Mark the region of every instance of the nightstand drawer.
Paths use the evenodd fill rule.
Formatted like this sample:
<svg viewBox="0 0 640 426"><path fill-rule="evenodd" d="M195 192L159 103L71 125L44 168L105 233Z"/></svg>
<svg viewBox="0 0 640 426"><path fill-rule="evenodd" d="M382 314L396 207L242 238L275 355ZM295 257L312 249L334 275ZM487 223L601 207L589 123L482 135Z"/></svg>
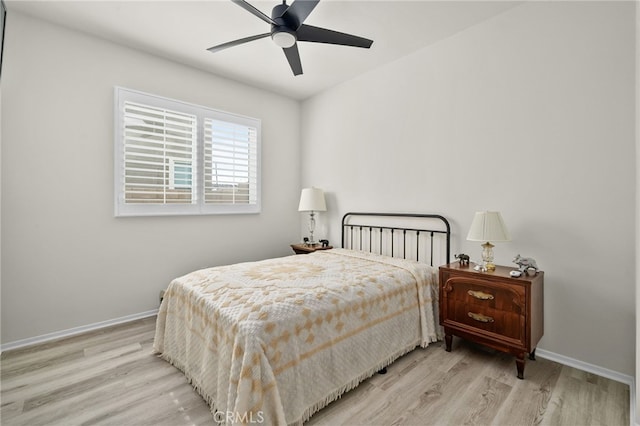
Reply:
<svg viewBox="0 0 640 426"><path fill-rule="evenodd" d="M516 286L511 286L499 283L491 283L486 280L481 280L465 277L449 277L444 284L444 290L447 301L459 302L470 305L475 305L480 309L490 308L491 309L522 314L523 307L526 306L524 287Z"/></svg>
<svg viewBox="0 0 640 426"><path fill-rule="evenodd" d="M510 340L512 344L525 345L525 320L524 316L525 298L524 288L498 282L494 282L463 276L454 276L447 278L443 285L443 295L442 305L444 321L443 325L469 329L497 339Z"/></svg>
<svg viewBox="0 0 640 426"><path fill-rule="evenodd" d="M509 340L513 343L524 345L525 322L523 316L517 312L497 309L477 304L471 304L455 300L447 300L446 310L447 310L446 318L443 325L469 329L472 328L476 332L490 336L500 340Z"/></svg>

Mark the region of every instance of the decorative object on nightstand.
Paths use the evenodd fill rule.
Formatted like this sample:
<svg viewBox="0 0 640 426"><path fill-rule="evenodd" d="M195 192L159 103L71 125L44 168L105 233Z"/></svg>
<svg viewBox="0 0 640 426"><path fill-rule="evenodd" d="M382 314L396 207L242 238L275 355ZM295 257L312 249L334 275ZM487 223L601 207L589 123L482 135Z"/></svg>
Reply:
<svg viewBox="0 0 640 426"><path fill-rule="evenodd" d="M541 270L534 276L528 276L523 274L519 277L512 276L513 268L498 265L492 273L479 272L455 262L439 267L439 297L440 324L444 327L446 351L451 351L453 335L511 354L516 356L517 378L524 379L525 354L529 353L529 359L535 360L535 349L544 332L543 315L543 284L544 274Z"/></svg>
<svg viewBox="0 0 640 426"><path fill-rule="evenodd" d="M521 257L518 253L512 261L517 264L520 272L524 272L527 275L529 275L529 271L533 269L533 275L537 274L539 270L535 260L532 258Z"/></svg>
<svg viewBox="0 0 640 426"><path fill-rule="evenodd" d="M476 271L483 272L487 272L487 268L484 265L484 263L480 264L476 264L473 269Z"/></svg>
<svg viewBox="0 0 640 426"><path fill-rule="evenodd" d="M318 188L313 187L302 189L299 205L299 211L306 211L310 212L309 227L309 239L308 244L312 245L316 244L313 234L315 229L315 212L322 211L326 211L326 205L323 191Z"/></svg>
<svg viewBox="0 0 640 426"><path fill-rule="evenodd" d="M469 255L462 253L458 254L454 254L454 256L459 262L461 266L468 266L470 258Z"/></svg>
<svg viewBox="0 0 640 426"><path fill-rule="evenodd" d="M494 245L490 242L502 242L511 241L510 236L500 212L485 211L481 212L476 212L467 237L467 241L484 241L482 254L483 266L486 270L491 271L495 270L493 250Z"/></svg>

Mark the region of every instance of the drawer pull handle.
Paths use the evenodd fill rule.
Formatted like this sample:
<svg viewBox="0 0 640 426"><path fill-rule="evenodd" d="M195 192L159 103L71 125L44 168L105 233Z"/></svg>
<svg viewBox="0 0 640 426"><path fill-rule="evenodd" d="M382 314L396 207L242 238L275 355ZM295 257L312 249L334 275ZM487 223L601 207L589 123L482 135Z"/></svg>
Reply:
<svg viewBox="0 0 640 426"><path fill-rule="evenodd" d="M473 297L477 299L484 300L493 300L494 296L490 294L479 291L468 290L468 294Z"/></svg>
<svg viewBox="0 0 640 426"><path fill-rule="evenodd" d="M468 316L473 319L477 321L485 323L489 323L494 322L494 318L481 314L470 312L468 312Z"/></svg>

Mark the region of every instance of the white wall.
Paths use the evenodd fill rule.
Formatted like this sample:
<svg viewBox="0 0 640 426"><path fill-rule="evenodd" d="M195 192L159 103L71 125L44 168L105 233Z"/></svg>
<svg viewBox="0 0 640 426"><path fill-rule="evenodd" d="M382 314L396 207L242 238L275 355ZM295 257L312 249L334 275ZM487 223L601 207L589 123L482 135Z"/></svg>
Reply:
<svg viewBox="0 0 640 426"><path fill-rule="evenodd" d="M636 113L636 205L636 269L636 284L635 293L636 315L636 329L635 333L636 343L635 351L636 361L635 370L636 374L635 381L635 424L640 426L640 413L637 408L640 407L640 381L637 376L640 371L640 318L638 315L638 306L640 306L640 119L637 118L640 111L640 81L638 81L638 73L640 73L640 7L636 1L635 17L636 21L635 33L636 45Z"/></svg>
<svg viewBox="0 0 640 426"><path fill-rule="evenodd" d="M59 27L13 12L7 22L2 80L2 343L9 342L157 309L159 291L173 278L197 268L235 262L291 254L288 244L299 239L299 230L289 224L298 222L300 107L299 102L207 74L200 71ZM262 149L263 203L260 215L129 218L113 218L113 85L122 86L262 119Z"/></svg>
<svg viewBox="0 0 640 426"><path fill-rule="evenodd" d="M629 375L634 375L635 198L634 93L634 3L533 2L524 4L429 47L334 88L302 103L302 183L328 190L328 213L324 224L332 241L339 241L339 217L347 211L438 212L450 218L453 228L453 253L466 252L479 259L480 245L464 240L475 210L500 210L512 234L513 242L496 244L496 263L509 265L516 253L536 258L545 273L545 333L539 348Z"/></svg>

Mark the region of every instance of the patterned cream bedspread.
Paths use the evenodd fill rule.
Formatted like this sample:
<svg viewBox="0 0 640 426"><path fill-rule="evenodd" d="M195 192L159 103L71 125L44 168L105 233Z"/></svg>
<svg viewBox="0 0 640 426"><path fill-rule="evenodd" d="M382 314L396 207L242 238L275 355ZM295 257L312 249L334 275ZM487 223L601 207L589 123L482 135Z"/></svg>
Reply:
<svg viewBox="0 0 640 426"><path fill-rule="evenodd" d="M209 404L217 422L229 424L260 424L271 425L300 424L321 408L417 345L426 346L440 337L437 306L437 269L412 261L341 249L333 249L306 254L199 270L174 280L167 289L158 315L154 349L165 359L180 369Z"/></svg>

